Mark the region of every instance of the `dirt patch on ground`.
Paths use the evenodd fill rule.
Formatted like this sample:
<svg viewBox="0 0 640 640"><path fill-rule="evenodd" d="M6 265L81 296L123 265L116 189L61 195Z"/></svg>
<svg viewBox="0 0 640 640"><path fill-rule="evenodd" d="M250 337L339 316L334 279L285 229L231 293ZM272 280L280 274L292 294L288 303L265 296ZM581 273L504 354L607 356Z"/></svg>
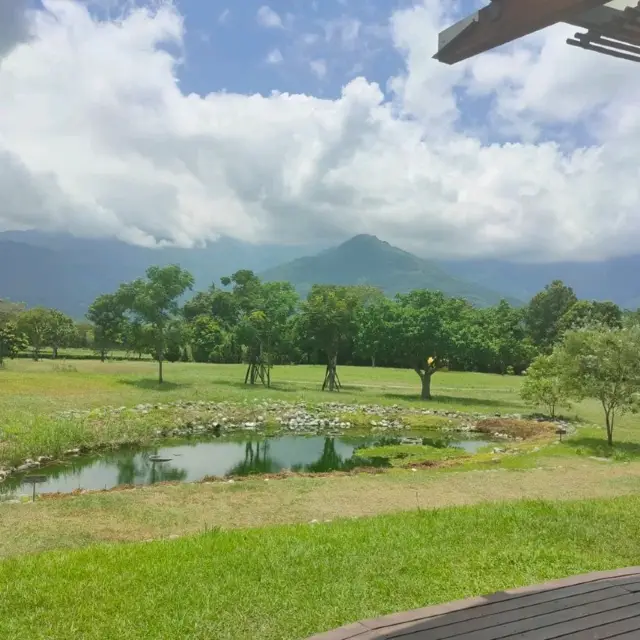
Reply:
<svg viewBox="0 0 640 640"><path fill-rule="evenodd" d="M476 424L476 428L479 432L492 435L500 434L512 438L532 439L542 437L549 437L555 435L559 427L555 424L550 422L520 419L499 418L483 419Z"/></svg>

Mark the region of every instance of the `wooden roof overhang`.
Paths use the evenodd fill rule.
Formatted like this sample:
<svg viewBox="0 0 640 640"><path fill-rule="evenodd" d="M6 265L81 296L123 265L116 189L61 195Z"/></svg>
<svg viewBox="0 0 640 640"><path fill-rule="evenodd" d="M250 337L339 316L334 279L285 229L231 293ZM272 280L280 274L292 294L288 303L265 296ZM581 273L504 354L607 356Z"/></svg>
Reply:
<svg viewBox="0 0 640 640"><path fill-rule="evenodd" d="M640 0L492 0L490 4L440 33L437 53L433 57L446 64L454 64L518 39L554 24L563 22L585 29L567 40L567 44L614 57L640 62Z"/></svg>

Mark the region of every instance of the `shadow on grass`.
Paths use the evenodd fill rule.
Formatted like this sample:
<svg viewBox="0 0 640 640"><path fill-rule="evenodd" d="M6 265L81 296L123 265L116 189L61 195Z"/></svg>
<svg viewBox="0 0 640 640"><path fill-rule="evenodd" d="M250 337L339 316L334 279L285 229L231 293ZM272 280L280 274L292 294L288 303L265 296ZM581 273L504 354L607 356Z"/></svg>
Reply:
<svg viewBox="0 0 640 640"><path fill-rule="evenodd" d="M169 381L164 381L163 383L159 383L157 379L146 378L142 379L137 379L133 380L129 379L120 379L118 383L144 390L165 391L170 391L183 388L187 388L193 385L189 383L177 383Z"/></svg>
<svg viewBox="0 0 640 640"><path fill-rule="evenodd" d="M243 379L237 380L216 380L213 384L217 387L228 387L241 390L250 391L257 391L261 390L268 391L291 392L299 391L301 387L296 386L284 383L280 383L272 381L270 387L267 387L261 383L257 383L253 385L249 384L245 384Z"/></svg>
<svg viewBox="0 0 640 640"><path fill-rule="evenodd" d="M420 401L428 405L461 406L485 406L503 410L507 409L512 410L521 410L522 406L518 404L495 399L451 396L437 394L430 400L426 400L422 401L419 394L383 393L384 397L392 399L403 400Z"/></svg>
<svg viewBox="0 0 640 640"><path fill-rule="evenodd" d="M575 449L577 454L590 456L625 460L636 459L640 459L640 444L631 442L615 442L611 448L607 443L604 434L602 438L588 437L573 437L565 443Z"/></svg>

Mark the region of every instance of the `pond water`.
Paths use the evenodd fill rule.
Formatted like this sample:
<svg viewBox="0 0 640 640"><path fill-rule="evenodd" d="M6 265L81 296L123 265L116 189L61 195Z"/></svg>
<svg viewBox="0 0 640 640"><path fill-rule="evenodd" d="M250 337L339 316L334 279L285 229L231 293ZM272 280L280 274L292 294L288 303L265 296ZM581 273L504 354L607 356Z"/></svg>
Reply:
<svg viewBox="0 0 640 640"><path fill-rule="evenodd" d="M8 496L32 495L33 486L24 480L30 476L42 476L37 488L37 494L57 492L68 493L78 489L91 490L109 489L121 485L147 485L165 481L193 482L208 476L246 475L264 473L275 473L285 470L304 472L322 472L353 469L359 466L388 466L386 459L363 460L352 455L357 447L374 443L377 438L284 436L280 437L225 441L219 439L197 440L147 448L126 448L111 452L72 458L62 463L41 468L24 475L11 477L0 485L0 492ZM473 453L488 442L481 440L459 440L451 444Z"/></svg>

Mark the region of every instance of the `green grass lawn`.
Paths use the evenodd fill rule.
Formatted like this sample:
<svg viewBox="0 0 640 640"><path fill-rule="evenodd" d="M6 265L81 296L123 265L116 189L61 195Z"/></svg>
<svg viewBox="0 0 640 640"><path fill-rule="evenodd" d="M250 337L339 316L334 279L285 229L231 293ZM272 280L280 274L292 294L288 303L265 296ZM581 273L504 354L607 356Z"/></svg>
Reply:
<svg viewBox="0 0 640 640"><path fill-rule="evenodd" d="M521 448L515 455L487 453L454 461L457 466L415 471L393 468L380 475L334 476L265 482L259 478L235 483L152 486L140 490L91 494L30 504L0 504L0 555L8 558L0 562L0 638L123 640L149 638L294 640L359 619L589 571L640 564L637 530L640 524L640 420L628 415L617 424L615 449L606 448L602 429L583 427L564 443L549 443L550 439L512 444ZM521 379L510 376L441 372L434 377L432 402L420 402L418 376L407 370L341 367L342 393L322 393L323 366L275 367L272 389L245 387L243 365L167 364L165 385L158 386L153 362L41 361L15 360L0 372L0 461L85 446L150 438L162 421L176 420L172 411L83 419L55 419L60 411L190 400L226 401L243 410L264 399L290 402L394 405L487 414L528 413L518 394ZM420 458L439 459L451 453L444 448L400 446L396 467ZM570 412L583 423L599 424L602 420L598 404L586 401ZM224 529L177 540L139 541L175 535L192 535L212 526ZM449 418L416 416L435 427ZM528 502L531 498L562 499L557 502ZM580 503L566 500L581 497L595 498Z"/></svg>
<svg viewBox="0 0 640 640"><path fill-rule="evenodd" d="M166 364L166 383L160 386L155 380L156 366L153 362L43 361L14 360L0 371L0 463L16 464L25 458L40 455L58 455L67 449L79 446L93 447L102 444L141 441L155 433L159 425L158 420L172 421L174 415L92 420L61 420L53 417L58 411L70 409L90 409L108 406L134 406L141 403L160 403L181 400L227 401L245 406L266 399L293 402L318 403L332 401L344 403L393 405L483 413L525 413L531 410L519 398L520 377L487 374L444 372L434 375L433 400L425 403L419 399L419 381L415 373L409 370L356 367L340 367L344 391L331 394L319 390L325 369L321 366L280 366L273 369L273 388L248 387L243 384L245 370L243 365ZM639 417L626 415L618 422L616 440L630 446L640 443ZM601 410L595 402L585 402L571 411L583 421L598 424L602 422Z"/></svg>
<svg viewBox="0 0 640 640"><path fill-rule="evenodd" d="M6 560L0 563L0 638L127 640L155 638L294 640L359 619L586 572L640 564L637 532L640 527L640 497L625 498L576 502L523 502L405 513L366 519L249 530L216 531L190 538L143 544L96 546L78 551L49 553Z"/></svg>

